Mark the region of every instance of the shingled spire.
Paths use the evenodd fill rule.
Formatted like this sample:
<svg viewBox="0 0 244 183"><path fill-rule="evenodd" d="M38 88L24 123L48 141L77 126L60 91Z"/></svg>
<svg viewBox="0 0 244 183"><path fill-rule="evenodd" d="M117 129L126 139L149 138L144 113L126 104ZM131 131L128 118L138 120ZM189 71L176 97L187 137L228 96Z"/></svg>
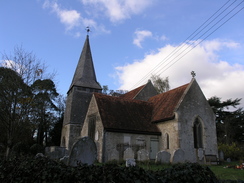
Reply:
<svg viewBox="0 0 244 183"><path fill-rule="evenodd" d="M82 52L80 56L78 64L75 71L71 85L69 90L74 86L90 88L101 90L101 86L98 84L95 73L92 56L90 46L89 39L89 35L87 35L86 40L84 44Z"/></svg>
<svg viewBox="0 0 244 183"><path fill-rule="evenodd" d="M98 82L97 83L92 57L89 40L89 36L87 35L80 57L69 89L67 93L68 94L67 98L62 131L61 146L70 149L76 138L80 136L81 129L82 129L85 118L87 111L93 92L101 92L102 89Z"/></svg>

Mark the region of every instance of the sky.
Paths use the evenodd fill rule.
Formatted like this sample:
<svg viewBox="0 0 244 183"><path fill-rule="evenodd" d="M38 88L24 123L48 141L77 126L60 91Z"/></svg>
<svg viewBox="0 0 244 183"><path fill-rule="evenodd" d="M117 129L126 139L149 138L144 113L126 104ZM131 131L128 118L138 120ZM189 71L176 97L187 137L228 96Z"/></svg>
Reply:
<svg viewBox="0 0 244 183"><path fill-rule="evenodd" d="M65 96L70 86L87 33L85 27L90 26L89 38L97 80L102 86L107 84L109 89L116 90L120 89L131 90L146 83L153 74L164 78L168 76L171 90L172 89L190 82L192 78L191 71L196 73L196 79L207 99L213 96L219 97L223 100L239 98L244 98L244 5L244 0L132 0L14 0L0 0L0 53L11 54L16 46L22 46L25 51L33 53L48 66L48 72L56 72L55 81L59 93ZM244 106L244 100L240 106Z"/></svg>

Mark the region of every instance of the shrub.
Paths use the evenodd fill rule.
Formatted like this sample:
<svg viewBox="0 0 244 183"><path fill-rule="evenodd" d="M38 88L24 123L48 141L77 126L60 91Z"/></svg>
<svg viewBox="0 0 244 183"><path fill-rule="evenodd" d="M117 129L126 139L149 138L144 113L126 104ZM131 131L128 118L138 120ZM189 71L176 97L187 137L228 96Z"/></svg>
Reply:
<svg viewBox="0 0 244 183"><path fill-rule="evenodd" d="M133 167L129 167L121 166L114 164L105 164L97 166L93 165L90 166L81 164L76 167L67 166L62 163L43 157L33 158L25 158L21 157L6 161L6 160L0 162L0 183L15 182L21 183L28 182L57 182L55 183L62 182L87 182L91 183L96 182L96 183L109 182L123 182L132 183L136 182L145 183L149 182L158 183L176 183L180 182L189 183L187 182L194 183L206 183L204 182L213 183L218 182L215 176L208 167L203 167L198 164L194 164L190 163L173 165L173 167L159 171L152 171L146 170L137 166Z"/></svg>
<svg viewBox="0 0 244 183"><path fill-rule="evenodd" d="M36 155L38 153L44 153L44 147L42 145L38 144L33 144L30 148L30 150L31 154Z"/></svg>
<svg viewBox="0 0 244 183"><path fill-rule="evenodd" d="M244 154L244 150L243 150L236 146L238 145L235 143L230 144L232 145L224 144L219 144L218 149L220 150L218 151L223 151L225 158L230 158L232 160L240 160L244 158L243 156Z"/></svg>

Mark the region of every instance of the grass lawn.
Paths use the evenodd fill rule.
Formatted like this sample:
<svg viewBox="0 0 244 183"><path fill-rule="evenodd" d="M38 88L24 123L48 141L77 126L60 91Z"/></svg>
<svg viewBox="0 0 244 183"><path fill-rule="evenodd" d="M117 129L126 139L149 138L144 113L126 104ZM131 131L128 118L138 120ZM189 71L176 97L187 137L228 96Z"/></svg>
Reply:
<svg viewBox="0 0 244 183"><path fill-rule="evenodd" d="M220 165L202 165L204 166L208 166L214 173L218 179L223 180L244 180L244 170L237 169L231 168L223 168L226 167L228 165L240 165L240 163L238 162L232 162L230 163L224 163ZM149 170L159 170L167 168L169 168L173 165L169 164L159 164L150 163L146 164L137 164L144 169Z"/></svg>
<svg viewBox="0 0 244 183"><path fill-rule="evenodd" d="M225 163L221 165L213 165L209 166L210 168L214 173L218 179L225 180L244 180L244 170L237 169L231 168L223 168L226 167L228 165L238 165L241 163L237 162L233 162L228 164L226 163Z"/></svg>

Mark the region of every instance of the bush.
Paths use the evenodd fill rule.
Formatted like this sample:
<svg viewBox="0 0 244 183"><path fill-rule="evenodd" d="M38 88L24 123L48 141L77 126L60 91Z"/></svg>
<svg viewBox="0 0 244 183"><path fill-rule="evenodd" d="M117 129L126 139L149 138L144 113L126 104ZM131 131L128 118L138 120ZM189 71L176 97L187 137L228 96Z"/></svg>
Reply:
<svg viewBox="0 0 244 183"><path fill-rule="evenodd" d="M236 146L238 145L235 143L230 144L232 145L224 144L219 144L218 149L220 150L218 151L223 151L225 158L230 158L232 160L240 160L244 158L244 150L243 150Z"/></svg>
<svg viewBox="0 0 244 183"><path fill-rule="evenodd" d="M44 153L44 147L42 145L38 144L33 144L30 148L30 150L31 154L36 155L38 153Z"/></svg>
<svg viewBox="0 0 244 183"><path fill-rule="evenodd" d="M215 175L214 174L208 167L202 166L196 163L186 163L182 164L177 164L172 166L172 168L170 168L160 171L157 172L158 179L162 182L167 183L173 183L177 182L192 183L196 182L199 183L215 183L219 182Z"/></svg>
<svg viewBox="0 0 244 183"><path fill-rule="evenodd" d="M27 144L22 142L19 142L15 144L12 149L12 154L14 154L17 155L15 154L21 155L28 154L28 153L30 149L30 148Z"/></svg>
<svg viewBox="0 0 244 183"><path fill-rule="evenodd" d="M44 157L40 157L36 158L18 158L6 161L6 160L0 162L0 183L15 182L21 183L28 182L57 182L55 183L62 182L90 182L88 183L97 182L95 183L104 182L126 182L131 183L138 182L142 183L151 182L156 183L175 182L173 183L182 182L186 183L189 182L193 183L197 182L199 183L204 182L213 183L218 181L214 175L209 168L200 166L199 164L194 164L190 163L174 165L172 168L166 169L159 171L148 171L141 168L137 166L133 167L129 167L121 166L114 164L105 164L96 166L94 165L89 166L87 165L81 165L74 167L67 166L62 163L55 161L49 159Z"/></svg>

